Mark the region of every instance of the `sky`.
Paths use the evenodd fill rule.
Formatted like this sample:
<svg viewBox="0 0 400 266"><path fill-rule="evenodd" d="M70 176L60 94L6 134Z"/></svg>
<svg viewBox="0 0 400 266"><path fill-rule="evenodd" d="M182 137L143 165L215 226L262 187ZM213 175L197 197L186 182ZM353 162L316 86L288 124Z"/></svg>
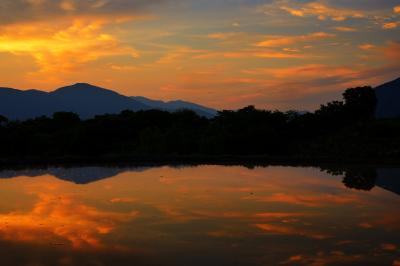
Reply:
<svg viewBox="0 0 400 266"><path fill-rule="evenodd" d="M128 96L139 95L163 100L184 99L220 109L235 109L250 105L266 109L295 110L313 110L322 103L339 98L343 90L350 87L366 85L376 86L400 76L400 0L56 0L0 0L0 87L9 87L21 89L38 89L51 91L59 87L79 82L85 82L111 89Z"/></svg>

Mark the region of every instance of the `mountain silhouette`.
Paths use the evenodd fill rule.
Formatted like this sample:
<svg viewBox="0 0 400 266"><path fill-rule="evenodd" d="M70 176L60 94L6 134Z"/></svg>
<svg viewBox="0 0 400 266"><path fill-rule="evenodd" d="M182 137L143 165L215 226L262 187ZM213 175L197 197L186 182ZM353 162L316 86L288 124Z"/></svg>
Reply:
<svg viewBox="0 0 400 266"><path fill-rule="evenodd" d="M389 168L387 169L378 169L378 177L376 181L376 185L384 189L392 192L398 195L400 195L400 169L396 168Z"/></svg>
<svg viewBox="0 0 400 266"><path fill-rule="evenodd" d="M130 110L134 111L154 109L160 109L170 111L175 111L183 108L190 109L196 112L200 115L208 117L215 115L217 111L194 104L178 101L174 104L167 104L168 108L161 107L163 105L150 104L146 104L144 100L140 100L130 97L125 96L111 90L95 86L85 83L78 83L73 85L60 88L51 92L45 92L37 90L31 90L25 91L9 88L0 88L0 114L12 120L24 120L41 116L52 116L53 113L62 111L67 112L73 112L79 115L83 119L91 118L97 115L106 114L114 114L119 113L124 110ZM157 102L153 100L147 99L148 103ZM185 103L180 105L177 103Z"/></svg>
<svg viewBox="0 0 400 266"><path fill-rule="evenodd" d="M217 114L216 110L209 108L196 104L189 102L179 100L166 102L158 100L153 100L145 97L139 96L135 96L131 98L141 103L151 107L153 109L158 109L168 111L175 111L181 109L187 109L195 111L198 114L202 116L209 117L209 118L213 117Z"/></svg>
<svg viewBox="0 0 400 266"><path fill-rule="evenodd" d="M392 81L384 84L375 88L378 100L378 104L376 112L376 117L381 118L391 118L400 117L400 78Z"/></svg>
<svg viewBox="0 0 400 266"><path fill-rule="evenodd" d="M114 177L122 173L127 172L143 172L149 169L149 167L104 167L95 166L91 167L84 167L62 168L56 168L58 167L43 169L34 169L12 170L4 170L0 171L0 179L10 179L22 176L31 177L37 177L47 175L51 175L58 179L82 185Z"/></svg>

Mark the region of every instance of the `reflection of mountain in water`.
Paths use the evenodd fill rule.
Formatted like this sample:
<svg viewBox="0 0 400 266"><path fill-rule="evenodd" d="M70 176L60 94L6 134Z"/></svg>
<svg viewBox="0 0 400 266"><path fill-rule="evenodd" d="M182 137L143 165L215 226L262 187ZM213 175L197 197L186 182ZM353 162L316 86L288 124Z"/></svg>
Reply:
<svg viewBox="0 0 400 266"><path fill-rule="evenodd" d="M142 172L152 168L153 167L99 167L94 166L90 167L76 167L66 168L56 167L44 169L8 170L0 171L0 179L12 178L22 176L34 177L46 175L50 175L62 180L63 180L77 184L87 184L104 179L113 177L126 172ZM346 187L359 190L371 191L376 186L377 186L394 193L400 196L400 168L374 169L376 168L336 168L320 169L326 171L332 175L344 175L343 182ZM170 166L178 169L186 166Z"/></svg>
<svg viewBox="0 0 400 266"><path fill-rule="evenodd" d="M384 189L394 193L400 196L400 168L384 168L380 169L370 168L361 168L363 167L351 168L352 167L345 169L334 169L334 172L332 169L328 169L328 172L334 175L344 175L343 182L346 187L353 189L368 191L372 190L373 188L377 186Z"/></svg>
<svg viewBox="0 0 400 266"><path fill-rule="evenodd" d="M77 168L53 168L41 169L19 170L6 170L0 172L0 178L12 178L20 176L36 177L46 175L51 175L59 179L71 182L78 184L89 184L89 183L116 176L124 172L130 171L133 172L141 172L150 168L146 167L128 168L108 167L81 167Z"/></svg>
<svg viewBox="0 0 400 266"><path fill-rule="evenodd" d="M376 180L376 186L378 186L382 188L397 194L398 195L400 195L400 169L396 168L391 168L393 169L379 169L377 170L378 176Z"/></svg>

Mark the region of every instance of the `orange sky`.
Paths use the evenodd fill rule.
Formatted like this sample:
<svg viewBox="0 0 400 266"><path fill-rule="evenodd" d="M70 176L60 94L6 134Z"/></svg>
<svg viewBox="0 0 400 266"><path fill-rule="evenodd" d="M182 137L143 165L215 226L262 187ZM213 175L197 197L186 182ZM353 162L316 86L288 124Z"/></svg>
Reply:
<svg viewBox="0 0 400 266"><path fill-rule="evenodd" d="M314 0L213 0L150 0L144 1L108 0L2 0L0 4L0 86L27 89L33 88L47 90L78 82L86 82L112 89L129 96L138 95L167 100L174 99L186 99L217 108L236 108L251 104L267 109L313 109L323 102L337 98L342 90L355 85L376 85L400 76L400 2L393 0L356 0L352 1Z"/></svg>

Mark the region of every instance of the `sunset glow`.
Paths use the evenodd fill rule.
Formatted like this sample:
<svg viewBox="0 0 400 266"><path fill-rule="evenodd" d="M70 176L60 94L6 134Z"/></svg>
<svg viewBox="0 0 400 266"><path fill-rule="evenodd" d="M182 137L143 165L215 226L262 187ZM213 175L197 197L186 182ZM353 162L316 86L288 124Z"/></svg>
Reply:
<svg viewBox="0 0 400 266"><path fill-rule="evenodd" d="M216 253L222 261L237 252L239 260L255 261L254 265L369 265L368 262L393 262L397 257L400 244L398 238L400 215L395 212L399 201L398 195L377 186L370 191L361 191L344 187L340 176L332 176L314 168L273 167L249 169L236 166L202 166L176 169L171 167L126 169L88 168L52 169L59 177L38 170L22 172L35 177L19 176L17 170L13 178L5 178L10 171L0 172L0 190L2 197L0 204L0 242L2 249L10 246L16 249L26 246L24 255L31 264L39 259L49 264L44 252L34 252L39 248L57 257L58 252L63 251L61 258L68 258L71 266L83 264L73 254L82 259L99 259L103 255L117 261L123 258L132 263L151 256L157 262L171 260L170 254L180 254L172 258L173 262L191 258L200 249L207 250L200 255ZM59 179L61 177L77 181L86 176L92 177L101 172L104 178L82 185Z"/></svg>
<svg viewBox="0 0 400 266"><path fill-rule="evenodd" d="M359 85L377 85L398 77L400 66L400 6L397 0L356 0L352 1L318 0L201 0L145 0L1 0L0 8L0 86L24 89L38 89L51 90L71 83L86 82L112 89L129 96L140 95L164 100L185 99L216 108L236 108L251 104L261 108L276 109L314 109L322 102L338 98L343 89Z"/></svg>

